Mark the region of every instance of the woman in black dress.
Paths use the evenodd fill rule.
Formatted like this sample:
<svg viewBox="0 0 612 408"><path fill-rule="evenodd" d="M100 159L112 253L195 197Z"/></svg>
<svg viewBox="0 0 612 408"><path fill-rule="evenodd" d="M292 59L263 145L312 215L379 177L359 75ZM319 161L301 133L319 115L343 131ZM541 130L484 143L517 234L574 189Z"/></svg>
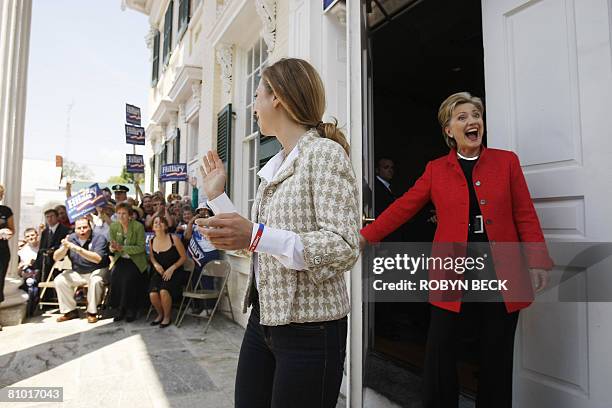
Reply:
<svg viewBox="0 0 612 408"><path fill-rule="evenodd" d="M159 215L154 218L152 226L156 236L150 242L150 252L149 257L154 270L151 279L149 292L151 302L157 313L157 317L150 325L158 325L162 328L166 327L171 323L172 304L172 300L181 296L183 286L185 282L185 274L182 266L187 259L185 249L180 238L173 234L168 233L169 225L165 217Z"/></svg>
<svg viewBox="0 0 612 408"><path fill-rule="evenodd" d="M0 205L0 304L4 299L3 291L4 289L4 283L10 259L10 253L8 241L13 235L15 230L12 210L8 206ZM4 196L4 187L0 184L0 201L2 201ZM0 330L3 328L0 324Z"/></svg>

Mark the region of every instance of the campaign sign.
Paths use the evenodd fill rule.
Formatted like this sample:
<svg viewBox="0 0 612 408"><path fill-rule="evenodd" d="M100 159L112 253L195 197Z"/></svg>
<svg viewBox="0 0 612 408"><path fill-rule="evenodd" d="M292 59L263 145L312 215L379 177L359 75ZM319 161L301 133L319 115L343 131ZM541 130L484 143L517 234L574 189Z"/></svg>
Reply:
<svg viewBox="0 0 612 408"><path fill-rule="evenodd" d="M148 256L150 253L150 244L152 239L154 238L155 234L154 232L145 232L145 251Z"/></svg>
<svg viewBox="0 0 612 408"><path fill-rule="evenodd" d="M339 1L337 0L323 0L323 11L327 11L329 9Z"/></svg>
<svg viewBox="0 0 612 408"><path fill-rule="evenodd" d="M142 155L132 154L126 154L126 169L127 173L144 173L145 166L144 162L144 158Z"/></svg>
<svg viewBox="0 0 612 408"><path fill-rule="evenodd" d="M106 198L97 183L68 198L65 202L68 215L70 222L74 223L76 219L95 211L96 207L106 205Z"/></svg>
<svg viewBox="0 0 612 408"><path fill-rule="evenodd" d="M129 125L125 125L126 141L127 144L140 145L145 145L145 129L142 127Z"/></svg>
<svg viewBox="0 0 612 408"><path fill-rule="evenodd" d="M160 182L183 181L188 181L187 164L185 163L174 163L172 164L166 164L162 165L161 169Z"/></svg>
<svg viewBox="0 0 612 408"><path fill-rule="evenodd" d="M126 105L126 122L133 125L140 126L141 124L141 112L140 108L133 105L127 104Z"/></svg>

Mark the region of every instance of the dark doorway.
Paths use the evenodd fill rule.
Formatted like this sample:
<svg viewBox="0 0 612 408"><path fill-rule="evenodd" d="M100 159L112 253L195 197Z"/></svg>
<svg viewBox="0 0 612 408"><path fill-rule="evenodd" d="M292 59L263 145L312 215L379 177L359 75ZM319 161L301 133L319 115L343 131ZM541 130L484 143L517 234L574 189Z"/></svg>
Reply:
<svg viewBox="0 0 612 408"><path fill-rule="evenodd" d="M484 76L481 7L480 0L447 1L443 0L387 0L367 1L369 32L371 95L371 136L374 152L370 156L375 162L381 158L392 159L395 165L395 174L391 182L393 192L397 197L410 188L425 169L427 162L448 153L437 119L437 113L440 103L454 92L467 91L484 99ZM369 303L368 336L369 351L366 360L366 385L377 390L402 405L408 405L416 394L409 387L386 387L393 380L384 378L386 370L376 369L376 376L368 375L368 359L379 366L382 358L397 367L403 367L415 380L415 390L419 387L419 376L422 371L429 314L429 305L416 303ZM433 205L425 209L393 236L393 241L430 242L433 238L435 224L429 222ZM470 353L470 336L466 336L459 368L462 389L468 395L475 392L477 369L474 356ZM383 209L375 208L375 214Z"/></svg>

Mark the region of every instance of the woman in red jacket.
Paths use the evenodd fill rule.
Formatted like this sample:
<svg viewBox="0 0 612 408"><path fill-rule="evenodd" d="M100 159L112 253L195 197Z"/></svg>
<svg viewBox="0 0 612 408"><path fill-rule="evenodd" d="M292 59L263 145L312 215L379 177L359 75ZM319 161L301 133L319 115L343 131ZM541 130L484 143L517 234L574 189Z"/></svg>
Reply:
<svg viewBox="0 0 612 408"><path fill-rule="evenodd" d="M499 302L478 302L461 304L461 296L436 298L430 293L431 315L425 358L424 387L424 407L457 408L459 390L456 365L459 323L469 313L477 313L480 325L480 367L476 407L512 407L512 370L514 339L519 310L529 305L533 294L532 283L537 292L545 287L552 264L545 247L543 234L516 154L510 151L486 148L482 144L484 125L482 117L484 108L480 99L465 92L450 95L440 106L438 117L446 143L451 150L448 155L429 162L424 173L410 190L392 204L371 224L361 230L362 244L380 241L410 219L430 200L435 205L438 221L434 243L482 243L490 245L493 261L488 264L500 280L508 279L512 284L510 290L500 293ZM523 247L523 256L508 256L508 251L519 251L518 244L501 251L496 249L519 241ZM529 270L529 274L516 273L523 267Z"/></svg>

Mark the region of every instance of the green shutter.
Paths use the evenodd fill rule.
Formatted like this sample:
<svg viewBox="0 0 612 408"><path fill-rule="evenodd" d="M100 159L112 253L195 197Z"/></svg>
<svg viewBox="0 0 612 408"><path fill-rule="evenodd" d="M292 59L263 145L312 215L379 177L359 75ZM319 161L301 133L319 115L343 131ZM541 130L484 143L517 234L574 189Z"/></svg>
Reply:
<svg viewBox="0 0 612 408"><path fill-rule="evenodd" d="M152 72L151 85L154 88L157 84L159 76L159 64L160 32L156 30L156 33L154 37L153 50Z"/></svg>
<svg viewBox="0 0 612 408"><path fill-rule="evenodd" d="M189 23L190 17L190 4L191 0L179 0L179 28L178 32L179 38L186 30Z"/></svg>
<svg viewBox="0 0 612 408"><path fill-rule="evenodd" d="M218 113L217 130L217 151L221 160L224 164L227 172L226 191L227 195L230 196L231 188L231 147L232 125L232 105L230 103Z"/></svg>
<svg viewBox="0 0 612 408"><path fill-rule="evenodd" d="M180 129L176 127L176 135L174 139L173 140L173 163L180 163ZM172 186L172 191L174 194L178 194L179 188L179 182L175 182Z"/></svg>
<svg viewBox="0 0 612 408"><path fill-rule="evenodd" d="M169 4L165 14L164 21L164 31L163 54L163 62L165 66L167 64L171 53L172 41L172 31L173 9L173 0Z"/></svg>

